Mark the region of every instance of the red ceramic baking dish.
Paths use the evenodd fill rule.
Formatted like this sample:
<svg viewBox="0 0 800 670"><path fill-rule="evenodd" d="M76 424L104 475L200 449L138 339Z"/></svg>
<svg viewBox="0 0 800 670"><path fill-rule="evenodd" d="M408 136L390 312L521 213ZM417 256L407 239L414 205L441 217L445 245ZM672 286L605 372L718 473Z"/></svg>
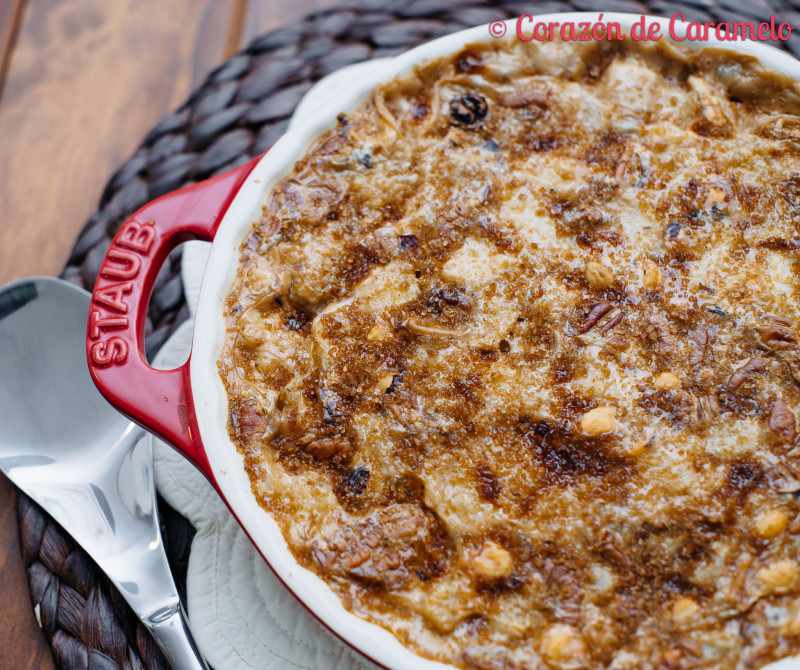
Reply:
<svg viewBox="0 0 800 670"><path fill-rule="evenodd" d="M216 366L224 343L223 303L237 273L239 245L259 216L273 185L287 175L315 139L336 124L337 114L350 111L369 99L375 85L407 72L422 61L455 52L467 44L491 39L489 26L480 26L427 43L372 71L282 137L268 153L232 171L165 196L141 208L120 229L107 252L93 293L87 335L87 354L92 376L103 395L119 410L173 446L201 470L221 496L276 574L306 607L335 634L369 658L388 668L411 670L452 667L416 656L387 631L350 614L323 580L300 566L291 554L274 520L257 503L241 458L229 437L227 397ZM146 309L157 273L171 250L188 239L214 241L199 299L191 359L176 370L158 371L147 364L143 346ZM727 42L722 45L757 57L768 67L800 79L800 64L788 55L756 42ZM541 21L595 21L596 14L559 14L536 17ZM634 15L606 14L603 21L617 21L627 29L642 17ZM713 38L705 42L691 42L692 46L720 45ZM516 22L506 22L508 35L515 34ZM668 32L669 19L661 19L663 34ZM686 27L676 23L678 32Z"/></svg>

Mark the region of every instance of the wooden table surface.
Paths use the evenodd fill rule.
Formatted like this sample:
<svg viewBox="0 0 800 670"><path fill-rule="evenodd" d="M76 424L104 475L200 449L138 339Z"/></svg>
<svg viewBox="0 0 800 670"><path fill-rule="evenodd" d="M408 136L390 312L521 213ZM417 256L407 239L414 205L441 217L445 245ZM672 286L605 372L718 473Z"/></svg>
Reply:
<svg viewBox="0 0 800 670"><path fill-rule="evenodd" d="M96 209L102 189L111 173L134 152L146 134L160 119L181 105L212 69L245 46L255 37L314 11L335 4L337 0L83 0L74 3L59 0L0 0L0 245L0 284L34 274L59 275L82 225ZM0 668L19 670L54 668L50 650L34 617L19 549L13 486L0 474Z"/></svg>

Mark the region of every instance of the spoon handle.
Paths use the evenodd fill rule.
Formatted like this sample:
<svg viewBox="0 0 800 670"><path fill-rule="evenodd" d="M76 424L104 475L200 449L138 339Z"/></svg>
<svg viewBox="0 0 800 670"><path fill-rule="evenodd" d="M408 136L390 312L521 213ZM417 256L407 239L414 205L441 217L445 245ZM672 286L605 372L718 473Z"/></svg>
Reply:
<svg viewBox="0 0 800 670"><path fill-rule="evenodd" d="M196 646L190 631L183 607L178 601L172 606L163 609L141 620L153 636L167 661L173 670L209 670Z"/></svg>

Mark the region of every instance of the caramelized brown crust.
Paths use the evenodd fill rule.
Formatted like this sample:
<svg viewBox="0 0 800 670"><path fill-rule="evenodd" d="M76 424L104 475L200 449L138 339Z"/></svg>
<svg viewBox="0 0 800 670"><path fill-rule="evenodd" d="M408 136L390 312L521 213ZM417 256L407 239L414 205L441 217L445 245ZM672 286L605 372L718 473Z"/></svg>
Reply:
<svg viewBox="0 0 800 670"><path fill-rule="evenodd" d="M800 398L797 255L800 244L799 86L739 56L713 51L688 52L671 45L527 44L509 41L470 47L378 88L373 99L316 142L292 173L274 187L264 213L242 245L239 274L224 307L228 336L219 369L230 396L230 434L243 455L256 497L278 522L299 562L325 579L354 613L386 627L415 652L466 668L754 668L800 651L800 462L794 413Z"/></svg>

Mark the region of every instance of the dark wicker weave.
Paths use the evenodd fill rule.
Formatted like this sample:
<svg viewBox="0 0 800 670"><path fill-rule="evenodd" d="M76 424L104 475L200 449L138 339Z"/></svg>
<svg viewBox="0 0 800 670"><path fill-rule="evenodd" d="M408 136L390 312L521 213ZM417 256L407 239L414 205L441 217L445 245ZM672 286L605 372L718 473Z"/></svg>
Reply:
<svg viewBox="0 0 800 670"><path fill-rule="evenodd" d="M427 0L393 0L346 3L335 9L326 10L256 39L247 49L217 68L179 110L162 120L145 139L138 151L108 181L97 212L90 218L78 238L62 277L90 289L114 232L130 214L151 199L236 166L266 150L285 130L289 117L303 94L321 77L348 64L397 53L429 39L467 27L525 13L584 10L647 13L669 16L680 11L688 20L759 21L774 15L793 25L800 25L800 1L784 0L646 0L587 0L532 2L495 2ZM20 492L17 506L22 551L29 579L31 597L59 668L111 670L167 667L152 639L86 554L36 505ZM178 248L157 279L146 325L148 355L152 355L188 315L179 273L181 252ZM184 589L189 550L194 531L186 520L162 502L160 508L165 542L179 589ZM800 57L800 32L780 46Z"/></svg>

